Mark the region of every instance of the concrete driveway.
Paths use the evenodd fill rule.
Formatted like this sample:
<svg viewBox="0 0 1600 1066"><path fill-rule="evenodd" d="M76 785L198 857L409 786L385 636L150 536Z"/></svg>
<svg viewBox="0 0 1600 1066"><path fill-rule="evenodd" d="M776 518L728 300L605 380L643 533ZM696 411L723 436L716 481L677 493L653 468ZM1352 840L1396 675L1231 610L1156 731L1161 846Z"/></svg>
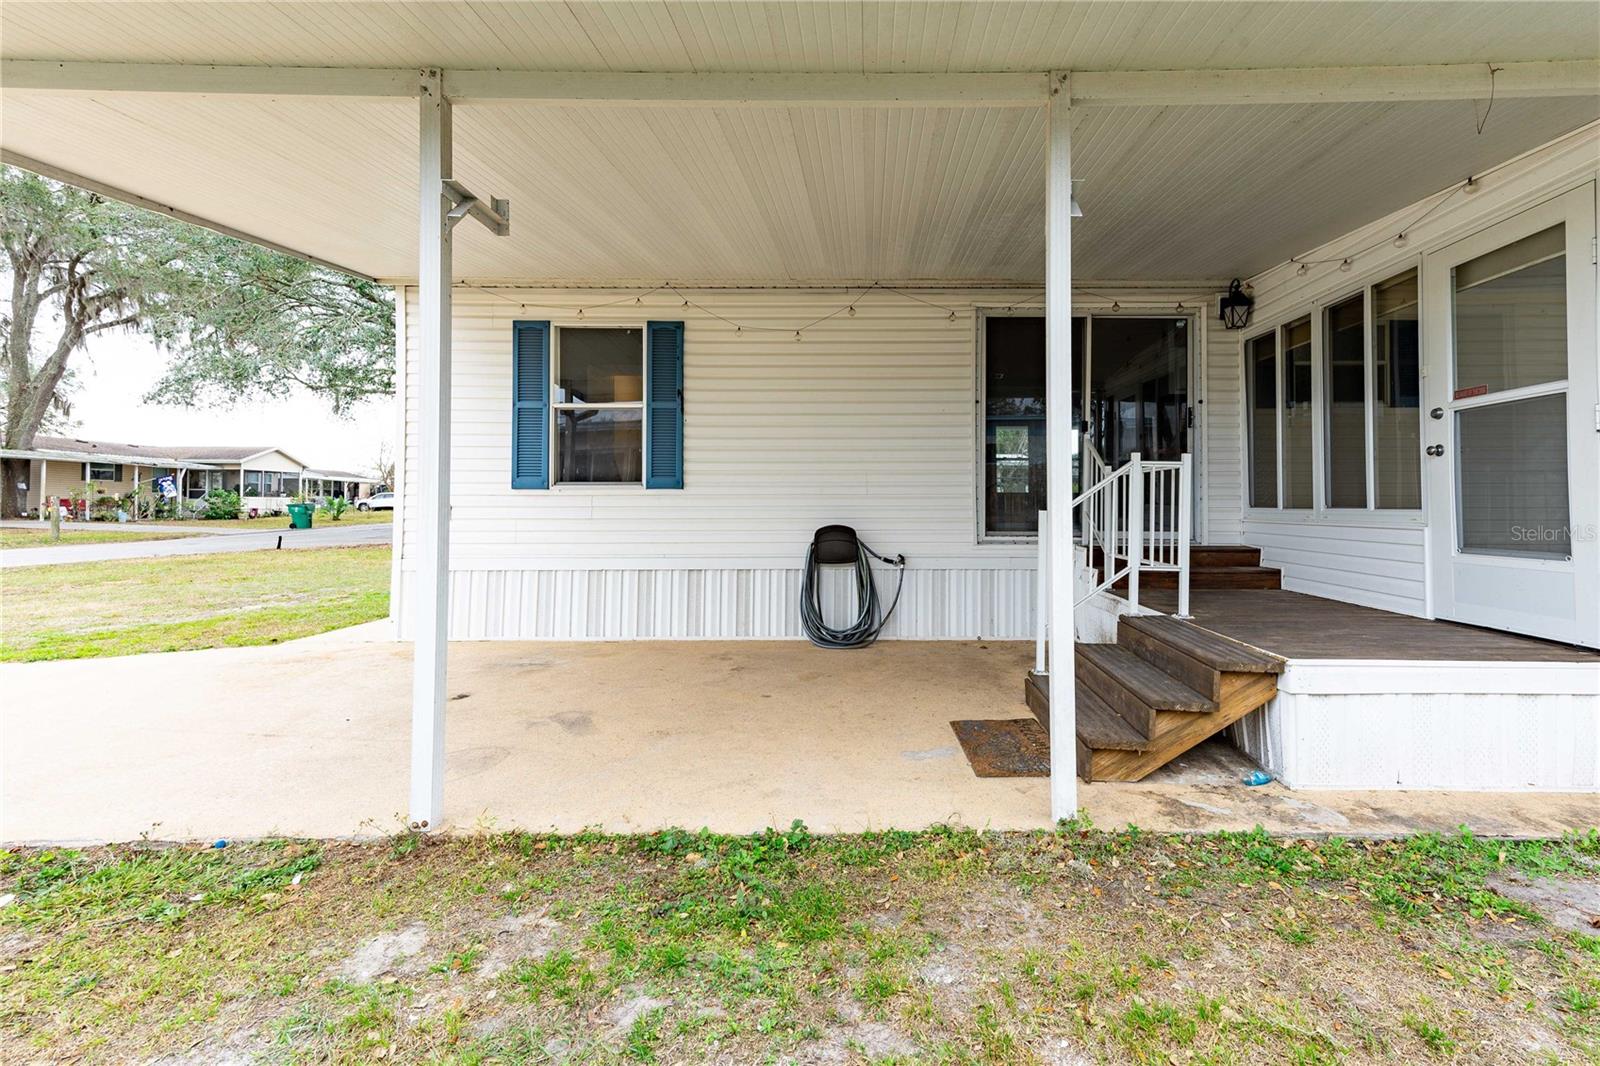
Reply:
<svg viewBox="0 0 1600 1066"><path fill-rule="evenodd" d="M1031 657L1031 644L894 641L847 653L820 651L803 642L457 643L451 646L446 803L449 828L642 831L675 825L742 833L800 818L820 832L947 823L1002 830L1049 825L1047 785L1042 778L977 779L948 725L953 718L1022 718L1021 679ZM279 834L327 837L385 835L402 828L407 793L411 648L388 640L386 621L277 646L0 666L0 838L10 842L242 838ZM1275 784L1249 789L1239 782L1242 756L1219 742L1139 782L1083 785L1079 801L1097 826L1180 831L1253 828L1297 834L1385 835L1468 826L1485 835L1549 836L1594 823L1594 795L1385 792L1292 792Z"/></svg>
<svg viewBox="0 0 1600 1066"><path fill-rule="evenodd" d="M263 531L245 530L160 540L71 544L71 533L64 533L62 543L44 547L0 550L0 569L121 559L133 559L261 550L279 547L290 549L390 543L393 526L389 522L348 525L328 523L305 530L289 530L287 520L262 519ZM138 533L153 527L129 525L115 528ZM186 531L195 527L157 527L162 532Z"/></svg>

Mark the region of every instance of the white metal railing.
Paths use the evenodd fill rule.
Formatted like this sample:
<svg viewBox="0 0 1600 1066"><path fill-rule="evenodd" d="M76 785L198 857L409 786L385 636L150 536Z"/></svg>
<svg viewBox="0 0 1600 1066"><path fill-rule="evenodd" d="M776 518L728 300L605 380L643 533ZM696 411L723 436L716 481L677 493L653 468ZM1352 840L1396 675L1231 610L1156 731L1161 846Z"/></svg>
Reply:
<svg viewBox="0 0 1600 1066"><path fill-rule="evenodd" d="M1192 458L1185 452L1178 461L1145 462L1137 452L1123 466L1111 470L1093 447L1086 444L1082 450L1084 490L1072 500L1067 514L1078 516L1078 535L1088 566L1100 573L1096 585L1074 598L1074 608L1126 577L1128 602L1137 610L1140 602L1140 571L1175 571L1178 576L1178 618L1190 617L1190 551L1192 536ZM1036 632L1036 674L1046 674L1050 582L1049 515L1039 512Z"/></svg>

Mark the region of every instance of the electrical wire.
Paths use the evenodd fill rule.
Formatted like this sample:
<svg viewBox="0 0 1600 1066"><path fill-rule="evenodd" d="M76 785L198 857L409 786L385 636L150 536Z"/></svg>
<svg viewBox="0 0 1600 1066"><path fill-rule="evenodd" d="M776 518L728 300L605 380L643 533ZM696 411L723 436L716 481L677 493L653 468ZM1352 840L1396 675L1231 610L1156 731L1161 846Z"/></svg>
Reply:
<svg viewBox="0 0 1600 1066"><path fill-rule="evenodd" d="M822 613L819 563L815 560L815 543L808 546L803 574L800 606L802 626L808 639L817 647L827 649L847 649L865 647L875 642L892 615L903 590L905 563L903 554L891 559L876 552L857 538L858 553L854 568L858 609L855 619L841 628L827 626ZM899 576L894 597L880 619L878 615L879 601L870 563L874 558L897 569Z"/></svg>

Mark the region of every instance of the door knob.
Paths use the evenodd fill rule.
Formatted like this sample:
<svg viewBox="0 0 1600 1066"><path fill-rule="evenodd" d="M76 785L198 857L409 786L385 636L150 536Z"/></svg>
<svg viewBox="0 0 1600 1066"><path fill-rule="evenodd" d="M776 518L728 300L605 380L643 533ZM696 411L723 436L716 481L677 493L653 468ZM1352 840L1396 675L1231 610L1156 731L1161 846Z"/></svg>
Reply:
<svg viewBox="0 0 1600 1066"><path fill-rule="evenodd" d="M1430 410L1430 417L1435 420L1439 420L1443 419L1445 413L1442 407L1436 407Z"/></svg>
<svg viewBox="0 0 1600 1066"><path fill-rule="evenodd" d="M1436 457L1443 455L1445 450L1443 444L1437 444L1429 446L1426 450L1426 454Z"/></svg>

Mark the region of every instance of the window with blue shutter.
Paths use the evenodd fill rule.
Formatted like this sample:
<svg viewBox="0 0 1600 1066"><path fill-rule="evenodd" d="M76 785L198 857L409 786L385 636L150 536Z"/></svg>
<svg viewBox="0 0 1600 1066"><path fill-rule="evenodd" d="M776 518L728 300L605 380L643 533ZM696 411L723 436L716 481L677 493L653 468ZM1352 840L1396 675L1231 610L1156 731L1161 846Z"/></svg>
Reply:
<svg viewBox="0 0 1600 1066"><path fill-rule="evenodd" d="M511 488L516 489L547 489L549 485L549 440L550 324L545 321L520 321L514 323L513 363L512 462Z"/></svg>
<svg viewBox="0 0 1600 1066"><path fill-rule="evenodd" d="M649 322L646 329L646 489L683 489L683 322Z"/></svg>

